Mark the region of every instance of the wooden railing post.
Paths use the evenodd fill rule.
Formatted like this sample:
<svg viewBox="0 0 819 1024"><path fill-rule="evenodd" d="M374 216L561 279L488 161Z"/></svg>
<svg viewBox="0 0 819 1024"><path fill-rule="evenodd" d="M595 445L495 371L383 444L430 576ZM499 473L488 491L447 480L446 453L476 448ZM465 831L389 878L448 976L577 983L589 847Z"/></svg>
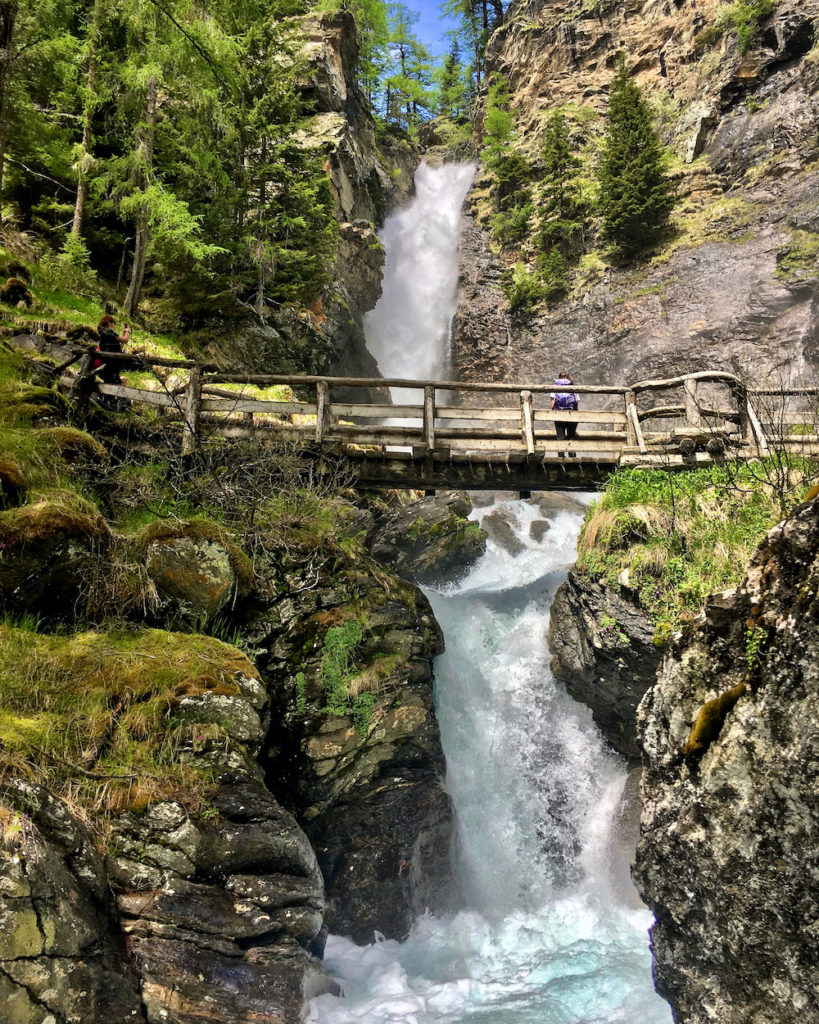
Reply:
<svg viewBox="0 0 819 1024"><path fill-rule="evenodd" d="M323 438L328 419L329 401L329 385L324 381L320 381L316 383L316 426L315 439L318 444L322 443Z"/></svg>
<svg viewBox="0 0 819 1024"><path fill-rule="evenodd" d="M637 433L633 424L630 411L633 406L636 410L636 394L632 391L627 391L624 400L626 420L626 438L627 446L632 447L636 447L638 443Z"/></svg>
<svg viewBox="0 0 819 1024"><path fill-rule="evenodd" d="M627 425L628 431L628 436L634 438L641 454L645 454L647 450L636 407L636 394L632 391L627 393L626 400Z"/></svg>
<svg viewBox="0 0 819 1024"><path fill-rule="evenodd" d="M685 406L685 415L687 424L691 426L702 426L702 419L699 407L697 401L698 381L693 378L689 377L684 380Z"/></svg>
<svg viewBox="0 0 819 1024"><path fill-rule="evenodd" d="M426 385L424 390L423 434L428 453L435 451L435 401L436 389L434 385Z"/></svg>
<svg viewBox="0 0 819 1024"><path fill-rule="evenodd" d="M755 445L761 453L767 454L769 450L763 427L755 412L750 399L750 393L746 391L746 411L748 427L748 441L749 445Z"/></svg>
<svg viewBox="0 0 819 1024"><path fill-rule="evenodd" d="M520 392L521 414L521 429L523 442L526 446L528 455L533 455L535 450L534 445L533 412L533 399L531 391L525 390Z"/></svg>
<svg viewBox="0 0 819 1024"><path fill-rule="evenodd" d="M94 355L92 351L88 351L82 357L78 367L78 374L71 387L70 396L71 400L77 402L84 410L88 402L88 397L94 380Z"/></svg>
<svg viewBox="0 0 819 1024"><path fill-rule="evenodd" d="M182 455L187 455L195 451L198 444L202 397L202 371L200 367L196 366L191 368L185 396L185 407L182 442Z"/></svg>

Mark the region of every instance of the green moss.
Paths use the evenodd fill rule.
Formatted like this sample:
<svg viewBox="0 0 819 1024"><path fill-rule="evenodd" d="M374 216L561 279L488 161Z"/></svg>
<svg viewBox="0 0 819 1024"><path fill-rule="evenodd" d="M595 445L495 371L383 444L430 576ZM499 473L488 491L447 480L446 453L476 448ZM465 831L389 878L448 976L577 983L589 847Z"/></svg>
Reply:
<svg viewBox="0 0 819 1024"><path fill-rule="evenodd" d="M157 630L87 632L70 635L43 635L29 629L0 624L0 740L0 771L25 771L48 780L50 787L80 806L108 812L141 806L156 799L180 799L194 808L212 782L210 769L193 761L189 752L211 740L228 742L219 722L184 724L174 716L183 698L210 692L238 696L235 674L255 675L254 669L240 652L212 638Z"/></svg>
<svg viewBox="0 0 819 1024"><path fill-rule="evenodd" d="M817 264L819 264L819 232L795 229L792 233L792 239L790 244L778 254L776 276L781 279L788 281L799 280L809 277L814 279L817 275Z"/></svg>

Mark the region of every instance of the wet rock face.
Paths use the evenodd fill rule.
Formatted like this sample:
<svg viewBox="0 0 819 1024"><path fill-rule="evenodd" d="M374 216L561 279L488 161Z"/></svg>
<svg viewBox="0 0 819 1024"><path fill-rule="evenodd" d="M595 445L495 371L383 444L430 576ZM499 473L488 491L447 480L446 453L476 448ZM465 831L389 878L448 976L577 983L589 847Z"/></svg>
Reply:
<svg viewBox="0 0 819 1024"><path fill-rule="evenodd" d="M766 1021L788 1024L819 1018L819 983L816 970L815 923L819 914L816 883L819 861L815 839L819 812L819 751L816 734L816 708L819 695L819 503L803 505L762 543L740 588L713 597L699 623L688 630L663 662L656 683L640 705L639 726L644 752L643 816L634 877L643 897L658 917L652 932L657 988L673 1005L676 1020L685 1024L741 1024Z"/></svg>
<svg viewBox="0 0 819 1024"><path fill-rule="evenodd" d="M324 907L322 878L311 846L291 815L283 810L256 779L240 777L215 792L211 820L191 819L178 804L155 805L144 816L123 815L113 829L118 853L109 858L111 874L118 884L117 903L130 954L139 973L148 1022L187 1024L191 1020L211 1019L230 1024L261 1021L271 1024L299 1019L305 996L334 988L306 947L320 929Z"/></svg>
<svg viewBox="0 0 819 1024"><path fill-rule="evenodd" d="M323 882L314 851L295 819L269 794L253 756L269 729L268 696L252 666L234 651L244 668L230 688L223 684L183 698L174 711L174 727L190 738L175 737L179 761L219 781L215 789L208 786L198 810L175 799L164 799L139 810L111 811L109 820L97 819L94 824L105 834L107 853L104 860L90 831L48 790L4 769L0 820L4 829L0 851L0 992L8 1024L45 1024L47 1020L95 1024L139 1022L146 1024L186 1024L204 1020L227 1024L288 1024L301 1018L306 997L336 988L308 948L321 928L324 909ZM215 656L207 668L217 673Z"/></svg>
<svg viewBox="0 0 819 1024"><path fill-rule="evenodd" d="M431 659L443 650L443 639L425 596L416 588L364 556L345 556L340 552L318 563L295 560L280 567L287 580L287 597L270 605L250 628L273 699L273 724L265 756L268 786L294 811L316 851L326 887L326 924L330 931L370 943L375 929L391 937L405 937L415 916L429 906L441 907L450 882L449 847L452 809L440 783L444 768L431 684ZM350 641L348 668L342 673L333 657L334 641L358 625L357 640Z"/></svg>
<svg viewBox="0 0 819 1024"><path fill-rule="evenodd" d="M369 535L368 542L373 557L405 578L424 585L438 585L459 580L484 552L487 536L477 524L467 519L472 507L469 498L461 492L446 492L411 503L377 526Z"/></svg>
<svg viewBox="0 0 819 1024"><path fill-rule="evenodd" d="M553 655L551 669L556 677L564 682L570 695L591 708L595 721L614 748L629 758L640 758L640 749L636 732L636 710L647 689L654 684L656 670L662 654L652 641L654 627L637 603L574 568L557 592L551 610L548 643Z"/></svg>

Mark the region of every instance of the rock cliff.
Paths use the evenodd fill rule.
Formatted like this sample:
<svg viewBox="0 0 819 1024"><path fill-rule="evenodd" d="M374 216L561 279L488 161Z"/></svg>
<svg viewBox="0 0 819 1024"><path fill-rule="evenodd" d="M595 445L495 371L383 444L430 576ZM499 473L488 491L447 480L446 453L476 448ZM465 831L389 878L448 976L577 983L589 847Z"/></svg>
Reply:
<svg viewBox="0 0 819 1024"><path fill-rule="evenodd" d="M752 375L810 376L817 361L819 290L816 259L819 224L819 172L816 38L819 7L815 0L782 0L762 23L750 50L743 53L731 28L718 29L715 0L604 2L516 0L487 47L487 71L508 81L522 149L531 162L536 186L543 126L550 109L561 108L569 121L573 142L591 169L603 124L607 91L618 52L624 50L655 110L664 142L673 154L672 170L680 199L667 240L628 269L611 264L597 252L581 259L568 298L531 316L512 317L498 283L502 269L522 253L493 254L487 242L486 178L477 177L465 219L462 302L454 323L453 360L459 374L469 380L492 375L537 380L569 365L576 380L621 382L708 366Z"/></svg>
<svg viewBox="0 0 819 1024"><path fill-rule="evenodd" d="M645 613L627 593L613 588L574 567L557 592L551 608L548 641L553 656L551 666L554 675L564 683L571 696L591 708L596 723L614 748L629 758L636 759L641 756L636 729L636 709L646 691L653 683L662 652L653 644L655 628Z"/></svg>
<svg viewBox="0 0 819 1024"><path fill-rule="evenodd" d="M737 589L713 596L700 622L688 628L665 658L656 682L639 707L639 728L644 751L643 813L634 879L657 919L652 931L656 988L672 1003L678 1024L793 1024L819 1018L819 991L816 968L817 875L819 868L816 839L819 771L815 709L819 698L819 593L819 502L806 503L768 535L751 561L746 579Z"/></svg>

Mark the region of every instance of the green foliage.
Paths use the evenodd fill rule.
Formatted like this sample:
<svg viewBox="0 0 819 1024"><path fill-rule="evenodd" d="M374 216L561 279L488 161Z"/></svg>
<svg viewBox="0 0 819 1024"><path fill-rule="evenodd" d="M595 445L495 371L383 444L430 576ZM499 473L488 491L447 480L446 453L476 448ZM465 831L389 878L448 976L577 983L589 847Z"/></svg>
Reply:
<svg viewBox="0 0 819 1024"><path fill-rule="evenodd" d="M568 292L570 287L569 266L567 259L559 247L555 247L544 253L538 257L538 266L544 298L550 302L556 301Z"/></svg>
<svg viewBox="0 0 819 1024"><path fill-rule="evenodd" d="M296 687L296 708L298 715L305 716L307 709L306 684L306 678L304 672L298 672L295 677Z"/></svg>
<svg viewBox="0 0 819 1024"><path fill-rule="evenodd" d="M761 649L767 641L769 634L768 630L764 627L757 625L751 625L746 630L746 660L749 671L753 671L759 665L759 656Z"/></svg>
<svg viewBox="0 0 819 1024"><path fill-rule="evenodd" d="M543 195L540 220L541 245L546 251L556 246L566 258L579 248L586 213L579 181L581 162L576 155L570 139L567 122L562 112L554 110L548 119L543 148Z"/></svg>
<svg viewBox="0 0 819 1024"><path fill-rule="evenodd" d="M514 313L524 314L532 310L545 296L544 286L539 277L531 268L518 260L513 267L505 271L502 277L502 286L509 305Z"/></svg>
<svg viewBox="0 0 819 1024"><path fill-rule="evenodd" d="M599 210L603 218L603 237L613 244L616 252L623 258L631 257L656 240L666 224L673 206L672 186L664 171L664 153L653 124L649 108L638 87L631 77L625 56L621 54L610 97L607 133L603 142L601 159L598 168L598 178L600 186Z"/></svg>
<svg viewBox="0 0 819 1024"><path fill-rule="evenodd" d="M674 473L659 470L621 470L611 476L602 497L590 508L580 536L578 566L618 590L623 571L628 570L628 586L656 626L655 642L662 645L679 625L701 610L709 594L740 582L748 560L765 533L782 518L783 510L769 482L760 474L760 465L728 464ZM793 468L804 482L794 487L790 504L800 501L810 481L800 471L795 459Z"/></svg>
<svg viewBox="0 0 819 1024"><path fill-rule="evenodd" d="M735 0L735 2L721 5L717 10L716 20L715 24L717 28L734 32L737 36L740 52L745 54L757 37L761 23L775 10L775 0Z"/></svg>
<svg viewBox="0 0 819 1024"><path fill-rule="evenodd" d="M493 216L491 224L491 231L493 239L504 244L522 240L527 237L533 213L533 207L531 203L525 203L511 208L508 212L500 211Z"/></svg>
<svg viewBox="0 0 819 1024"><path fill-rule="evenodd" d="M352 676L351 667L363 635L361 623L357 618L341 626L332 627L327 631L323 645L321 665L321 677L326 696L326 709L334 715L346 715L351 712L348 682Z"/></svg>

